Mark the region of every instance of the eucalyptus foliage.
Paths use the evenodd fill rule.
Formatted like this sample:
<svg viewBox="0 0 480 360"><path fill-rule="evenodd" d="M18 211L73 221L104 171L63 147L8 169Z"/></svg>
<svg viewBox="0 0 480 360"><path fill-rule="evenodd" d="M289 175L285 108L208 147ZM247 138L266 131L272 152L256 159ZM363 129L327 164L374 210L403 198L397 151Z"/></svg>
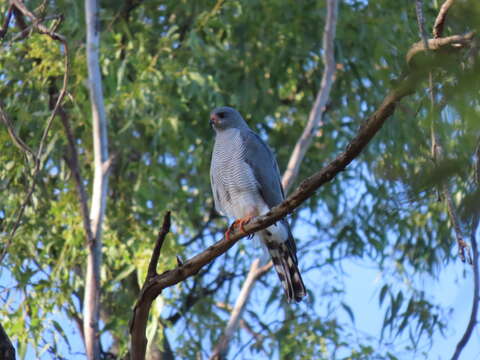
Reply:
<svg viewBox="0 0 480 360"><path fill-rule="evenodd" d="M105 101L109 127L110 152L115 154L104 231L102 278L102 318L103 350L121 359L128 351L128 321L146 270L163 213L172 210L173 228L162 249L158 272L176 267L176 256L188 258L220 239L228 222L214 213L208 173L213 134L208 123L209 110L219 105L234 105L275 151L282 171L304 126L320 84L323 69L321 44L325 12L324 1L116 1L101 1L101 59ZM460 50L450 64L432 69L436 103L446 105L439 111L432 111L427 82L421 82L416 93L403 100L395 114L351 167L317 192L292 218L298 240L299 258L310 294L304 304L286 304L274 272L268 273L257 285L243 317L258 336L254 337L243 327L234 338L230 355L248 358L349 358L354 359L397 358L397 353L411 354L435 332L447 329L449 309L443 308L414 281L420 277L435 275L451 261L459 261L453 228L440 189L447 183L461 212L466 235L474 207L473 155L480 135L480 61ZM15 343L20 356L72 357L67 344L79 343L80 331L70 327L81 317L86 253L80 206L68 162L67 138L60 119L53 121L35 191L1 266L0 320ZM298 181L309 175L338 154L408 68L404 56L411 45L420 40L413 2L392 0L370 1L350 0L340 4L335 53L338 71L324 121L303 163ZM259 245L247 238L191 279L165 292L153 308L148 333L154 348L170 350L179 358L207 357L224 329L232 305L253 259L263 254ZM20 40L15 38L19 30L12 23L0 46L0 99L18 134L32 149L36 149L63 77L63 48L47 36L33 33ZM71 65L68 99L64 106L75 136L87 190L91 193L93 156L86 66L83 1L47 1L29 1L25 5L47 16L61 13L65 17L57 31L68 39ZM343 299L342 263L352 260L375 265L383 276L378 287L379 304L370 305L385 313L383 332L372 337L355 335L355 323L340 320L339 313L355 319L355 314ZM4 245L32 181L33 161L14 145L4 127L0 132L0 236ZM464 0L452 7L445 29L445 36L480 29L480 3ZM431 151L431 124L443 143L445 161L433 162ZM436 1L424 1L427 30L431 28L440 4ZM0 4L1 13L6 15L8 3Z"/></svg>

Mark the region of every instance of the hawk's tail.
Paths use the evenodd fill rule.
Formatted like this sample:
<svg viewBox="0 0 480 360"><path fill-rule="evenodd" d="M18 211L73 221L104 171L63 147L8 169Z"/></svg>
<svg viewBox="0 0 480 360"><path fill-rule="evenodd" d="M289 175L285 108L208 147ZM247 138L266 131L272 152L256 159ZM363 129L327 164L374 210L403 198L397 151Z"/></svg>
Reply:
<svg viewBox="0 0 480 360"><path fill-rule="evenodd" d="M269 252L276 271L279 277L285 292L288 302L294 300L297 302L301 301L306 294L306 290L299 270L297 264L297 258L295 252L295 246L290 233L290 237L286 242L266 241L265 244Z"/></svg>

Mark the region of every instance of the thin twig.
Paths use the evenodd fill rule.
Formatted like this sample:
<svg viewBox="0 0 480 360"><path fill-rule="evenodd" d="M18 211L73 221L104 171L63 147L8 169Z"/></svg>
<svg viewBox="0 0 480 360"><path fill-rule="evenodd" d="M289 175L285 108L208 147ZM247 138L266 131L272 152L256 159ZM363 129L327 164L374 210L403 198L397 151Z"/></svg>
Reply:
<svg viewBox="0 0 480 360"><path fill-rule="evenodd" d="M35 164L32 178L32 182L25 198L17 212L16 219L9 233L8 239L4 246L0 255L0 262L3 260L19 226L27 205L35 189L36 181L42 165L42 157L48 134L55 118L58 113L61 104L66 94L69 76L69 56L68 45L65 37L49 29L43 25L35 15L26 8L22 1L18 0L12 0L11 4L14 6L14 10L21 12L25 16L29 18L32 22L34 27L39 33L44 34L59 42L63 45L64 55L64 69L63 84L55 105L48 119L42 135L38 149L35 158Z"/></svg>
<svg viewBox="0 0 480 360"><path fill-rule="evenodd" d="M464 241L460 222L450 189L447 182L442 183L442 193L447 205L447 212L453 227L458 248L460 260L464 263L467 259L469 264L472 264L472 260L468 244ZM429 76L430 97L431 107L431 125L432 157L436 164L440 162L444 159L444 151L439 137L435 129L435 118L440 118L440 112L438 107L435 103L435 91L433 85L432 75L430 71Z"/></svg>
<svg viewBox="0 0 480 360"><path fill-rule="evenodd" d="M453 226L458 247L459 255L462 262L466 262L465 253L467 253L468 263L472 265L472 261L468 245L463 238L460 222L450 189L447 182L442 183L442 192L447 205L447 211ZM432 145L431 147L433 160L437 163L444 159L444 151L438 135L435 129L435 118L441 119L441 111L436 102L435 89L433 83L433 76L431 70L429 73L429 88L431 115L431 137ZM419 26L421 37L423 41L423 50L429 50L429 41L426 34L421 0L416 0L417 20ZM443 17L444 22L448 6L445 10L443 6L436 18ZM437 36L441 35L441 31L436 33L436 38L430 41L434 43L447 38L441 39ZM436 28L434 25L434 33ZM442 8L444 11L442 14Z"/></svg>
<svg viewBox="0 0 480 360"><path fill-rule="evenodd" d="M442 5L433 26L433 36L435 39L441 37L443 32L444 25L447 13L449 9L454 2L456 0L446 0Z"/></svg>
<svg viewBox="0 0 480 360"><path fill-rule="evenodd" d="M12 122L8 115L4 110L0 100L0 119L6 127L12 141L18 148L26 154L27 160L29 154L35 163L36 161L36 157L35 153L31 150L29 146L23 142L23 141L16 133Z"/></svg>
<svg viewBox="0 0 480 360"><path fill-rule="evenodd" d="M7 11L7 15L5 16L4 23L3 23L1 28L0 29L0 39L4 39L2 38L5 36L8 31L8 29L13 12L13 6L11 3Z"/></svg>
<svg viewBox="0 0 480 360"><path fill-rule="evenodd" d="M457 345L454 353L451 359L454 360L458 360L462 351L468 342L477 323L477 318L478 310L480 299L480 290L479 257L478 246L476 238L476 233L478 229L479 219L479 215L478 213L474 215L474 219L472 222L472 228L470 238L471 243L472 247L473 257L473 279L474 287L473 302L470 316L469 321L466 328L464 333Z"/></svg>
<svg viewBox="0 0 480 360"><path fill-rule="evenodd" d="M162 246L164 242L165 238L169 231L171 224L171 212L168 210L164 217L163 222L162 228L158 235L148 268L147 278L154 278L157 274L156 269L158 262Z"/></svg>

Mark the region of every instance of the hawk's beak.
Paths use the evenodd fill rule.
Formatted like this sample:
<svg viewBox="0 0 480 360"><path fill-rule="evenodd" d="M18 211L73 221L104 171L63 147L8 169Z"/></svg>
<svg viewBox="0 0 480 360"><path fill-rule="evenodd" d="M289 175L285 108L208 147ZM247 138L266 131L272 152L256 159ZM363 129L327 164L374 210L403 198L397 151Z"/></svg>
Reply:
<svg viewBox="0 0 480 360"><path fill-rule="evenodd" d="M210 125L214 126L218 124L219 120L217 115L216 114L212 114L210 118Z"/></svg>

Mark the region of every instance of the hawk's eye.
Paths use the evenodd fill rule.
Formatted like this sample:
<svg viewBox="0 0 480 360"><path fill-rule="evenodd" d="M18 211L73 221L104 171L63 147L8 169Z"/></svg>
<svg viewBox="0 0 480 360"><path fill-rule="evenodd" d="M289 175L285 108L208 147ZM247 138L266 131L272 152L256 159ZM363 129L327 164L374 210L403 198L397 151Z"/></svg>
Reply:
<svg viewBox="0 0 480 360"><path fill-rule="evenodd" d="M223 119L225 117L226 113L224 112L220 112L217 114L219 118Z"/></svg>

